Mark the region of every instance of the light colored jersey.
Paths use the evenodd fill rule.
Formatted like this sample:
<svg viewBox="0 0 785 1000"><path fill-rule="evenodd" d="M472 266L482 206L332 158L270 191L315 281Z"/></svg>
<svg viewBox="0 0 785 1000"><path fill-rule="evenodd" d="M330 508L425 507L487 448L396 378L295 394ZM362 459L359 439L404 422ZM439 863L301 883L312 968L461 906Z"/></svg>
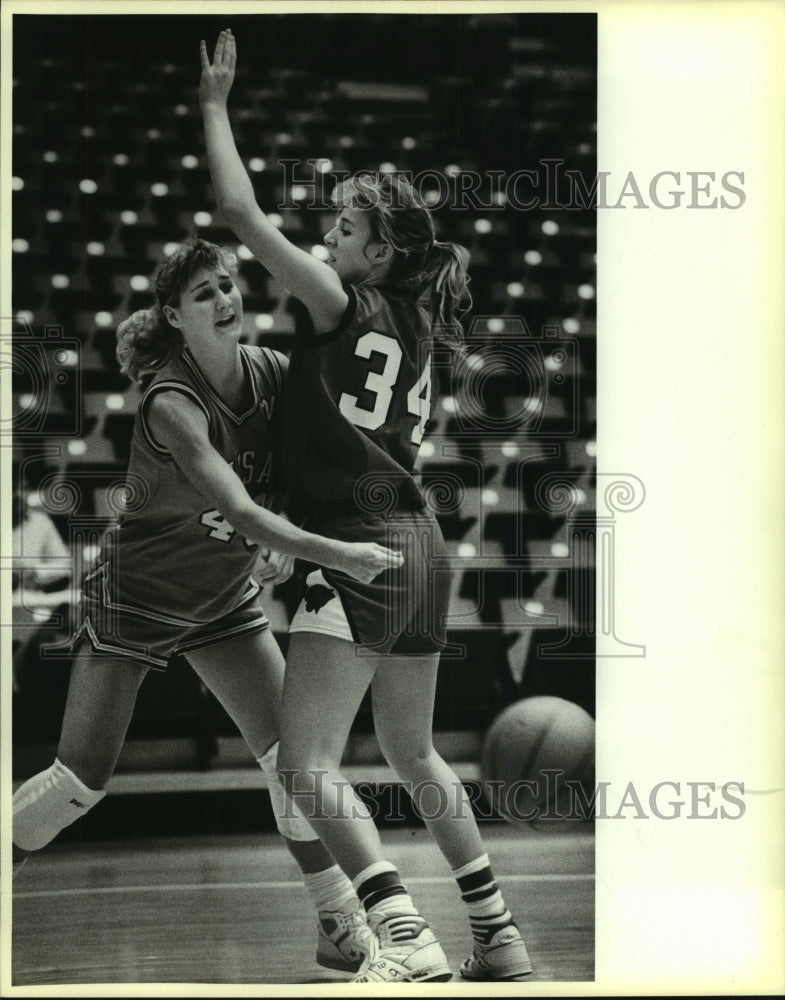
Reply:
<svg viewBox="0 0 785 1000"><path fill-rule="evenodd" d="M250 497L263 506L274 507L281 490L277 471L284 378L287 358L266 348L240 346L244 377L246 403L242 412L235 412L219 398L187 349L157 374L144 393L135 419L128 473L130 502L118 523L106 533L97 567L86 578L94 592L96 583L102 582L107 606L141 609L155 620L177 624L209 623L232 610L260 588L250 576L256 560L257 546L247 542L198 491L150 429L148 414L151 402L158 394L176 390L205 412L211 444L243 482Z"/></svg>

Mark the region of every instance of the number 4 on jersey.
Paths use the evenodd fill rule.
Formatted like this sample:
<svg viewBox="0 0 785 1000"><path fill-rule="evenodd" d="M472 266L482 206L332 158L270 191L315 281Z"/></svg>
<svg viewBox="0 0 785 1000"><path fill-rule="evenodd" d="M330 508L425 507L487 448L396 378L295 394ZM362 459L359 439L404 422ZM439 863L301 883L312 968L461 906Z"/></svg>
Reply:
<svg viewBox="0 0 785 1000"><path fill-rule="evenodd" d="M429 356L426 360L426 364L420 377L408 394L407 399L408 412L418 417L418 422L413 429L411 441L418 446L422 443L431 408L431 369Z"/></svg>
<svg viewBox="0 0 785 1000"><path fill-rule="evenodd" d="M386 357L383 372L368 372L363 390L373 392L375 396L374 409L368 410L358 406L358 397L344 392L339 401L339 409L348 420L357 426L370 430L376 430L383 426L388 417L401 364L402 352L400 345L393 337L370 331L359 338L355 350L355 355L369 360L372 353L379 353ZM430 357L428 357L421 376L407 394L407 411L419 419L413 430L411 437L412 442L419 446L423 439L425 427L430 414L431 386Z"/></svg>
<svg viewBox="0 0 785 1000"><path fill-rule="evenodd" d="M218 509L212 509L203 513L200 518L200 523L211 529L208 534L209 537L228 543L235 535L236 531L220 513ZM246 546L250 547L254 544L244 539Z"/></svg>

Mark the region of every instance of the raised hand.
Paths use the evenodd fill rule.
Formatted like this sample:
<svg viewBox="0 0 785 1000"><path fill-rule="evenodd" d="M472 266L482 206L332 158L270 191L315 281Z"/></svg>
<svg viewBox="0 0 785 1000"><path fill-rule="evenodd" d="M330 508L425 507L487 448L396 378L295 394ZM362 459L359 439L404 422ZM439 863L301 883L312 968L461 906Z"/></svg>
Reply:
<svg viewBox="0 0 785 1000"><path fill-rule="evenodd" d="M349 543L346 547L343 564L340 568L351 577L363 583L369 583L385 570L400 567L404 561L402 553L387 548L376 543Z"/></svg>
<svg viewBox="0 0 785 1000"><path fill-rule="evenodd" d="M208 57L206 44L203 39L200 44L200 55L202 72L199 87L199 102L202 107L208 104L216 104L225 106L233 83L236 63L236 41L229 28L220 33L216 45L212 64Z"/></svg>

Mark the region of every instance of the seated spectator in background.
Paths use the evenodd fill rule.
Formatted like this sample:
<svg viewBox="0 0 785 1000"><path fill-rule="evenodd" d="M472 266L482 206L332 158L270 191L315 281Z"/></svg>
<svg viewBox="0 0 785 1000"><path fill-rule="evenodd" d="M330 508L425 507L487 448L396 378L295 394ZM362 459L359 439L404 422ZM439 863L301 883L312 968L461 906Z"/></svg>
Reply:
<svg viewBox="0 0 785 1000"><path fill-rule="evenodd" d="M39 659L41 644L66 640L70 630L70 588L71 570L69 549L49 515L29 502L32 494L18 485L14 491L12 510L13 672L14 691L18 690L27 668ZM60 628L54 627L59 618Z"/></svg>

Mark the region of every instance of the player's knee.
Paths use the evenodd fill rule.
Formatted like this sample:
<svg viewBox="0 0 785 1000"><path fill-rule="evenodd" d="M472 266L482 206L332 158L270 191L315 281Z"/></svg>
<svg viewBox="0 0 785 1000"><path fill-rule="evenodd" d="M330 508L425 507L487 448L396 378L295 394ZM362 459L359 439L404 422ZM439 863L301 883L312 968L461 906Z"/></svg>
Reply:
<svg viewBox="0 0 785 1000"><path fill-rule="evenodd" d="M320 770L319 764L312 761L305 755L297 754L283 754L278 761L277 772L279 781L288 794L301 790L309 790L313 782L313 775Z"/></svg>
<svg viewBox="0 0 785 1000"><path fill-rule="evenodd" d="M385 756L390 764L400 776L405 778L410 777L414 778L432 769L435 753L432 744L404 744L400 745L396 743L385 748Z"/></svg>
<svg viewBox="0 0 785 1000"><path fill-rule="evenodd" d="M305 746L295 741L282 739L279 749L277 763L279 778L287 789L291 787L293 780L300 781L301 777L307 779L310 775L334 766L335 763L330 754L321 752L316 748Z"/></svg>
<svg viewBox="0 0 785 1000"><path fill-rule="evenodd" d="M301 842L314 840L316 836L290 795L290 785L282 777L278 763L279 745L277 741L257 760L267 779L268 790L278 830L287 840Z"/></svg>
<svg viewBox="0 0 785 1000"><path fill-rule="evenodd" d="M291 794L294 778L301 768L301 763L297 754L290 752L285 743L276 742L263 756L258 758L259 762L267 777L269 786L277 786Z"/></svg>

